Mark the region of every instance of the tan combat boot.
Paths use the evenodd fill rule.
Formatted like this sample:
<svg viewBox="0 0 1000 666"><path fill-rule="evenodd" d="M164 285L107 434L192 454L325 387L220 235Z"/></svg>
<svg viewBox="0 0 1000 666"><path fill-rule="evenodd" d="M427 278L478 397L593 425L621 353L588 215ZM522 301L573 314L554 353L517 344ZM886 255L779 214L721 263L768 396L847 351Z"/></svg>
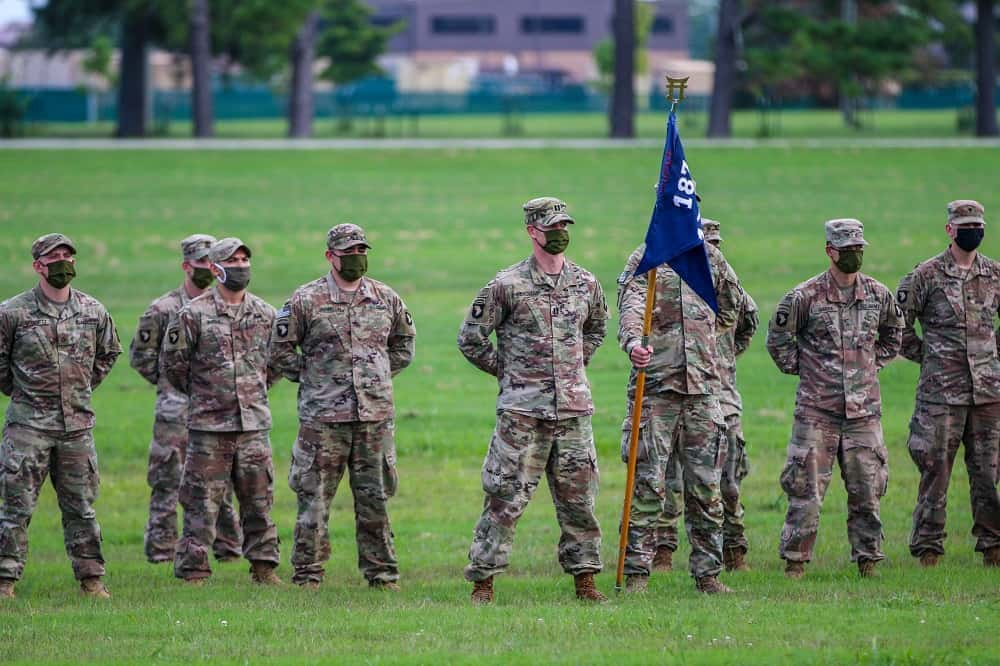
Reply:
<svg viewBox="0 0 1000 666"><path fill-rule="evenodd" d="M858 567L859 575L863 578L877 578L879 575L876 569L878 562L874 560L862 559L858 559Z"/></svg>
<svg viewBox="0 0 1000 666"><path fill-rule="evenodd" d="M15 581L10 579L0 579L0 599L5 598L12 598L16 597L14 588L15 584Z"/></svg>
<svg viewBox="0 0 1000 666"><path fill-rule="evenodd" d="M661 573L670 572L673 570L672 561L673 551L665 546L658 546L652 562L652 571Z"/></svg>
<svg viewBox="0 0 1000 666"><path fill-rule="evenodd" d="M799 562L787 560L784 573L787 578L795 580L801 579L805 573L805 566L803 562Z"/></svg>
<svg viewBox="0 0 1000 666"><path fill-rule="evenodd" d="M1000 567L1000 546L995 546L985 550L983 556L983 562L985 567Z"/></svg>
<svg viewBox="0 0 1000 666"><path fill-rule="evenodd" d="M732 593L733 590L719 581L717 576L706 576L701 578L696 578L696 587L698 591L707 594Z"/></svg>
<svg viewBox="0 0 1000 666"><path fill-rule="evenodd" d="M89 577L81 580L80 583L81 594L92 598L107 599L112 597L99 577Z"/></svg>
<svg viewBox="0 0 1000 666"><path fill-rule="evenodd" d="M401 591L400 585L394 581L371 580L369 583L370 588L382 591L397 592Z"/></svg>
<svg viewBox="0 0 1000 666"><path fill-rule="evenodd" d="M494 600L493 577L478 581L474 581L474 587L471 596L471 600L474 605L480 606L492 604Z"/></svg>
<svg viewBox="0 0 1000 666"><path fill-rule="evenodd" d="M273 563L261 561L251 562L251 578L253 582L262 585L277 586L282 584L281 579L276 575L274 571L276 567Z"/></svg>
<svg viewBox="0 0 1000 666"><path fill-rule="evenodd" d="M745 552L743 548L739 547L724 548L724 566L726 571L735 572L746 572L751 570L744 560Z"/></svg>
<svg viewBox="0 0 1000 666"><path fill-rule="evenodd" d="M940 556L939 554L931 551L926 551L920 555L919 561L922 568L932 568L937 566L939 562Z"/></svg>
<svg viewBox="0 0 1000 666"><path fill-rule="evenodd" d="M638 594L645 593L648 588L648 584L649 576L642 574L631 574L626 576L625 592L629 594Z"/></svg>
<svg viewBox="0 0 1000 666"><path fill-rule="evenodd" d="M574 577L576 596L579 599L592 602L603 603L608 601L607 597L597 590L594 584L594 573L582 573Z"/></svg>

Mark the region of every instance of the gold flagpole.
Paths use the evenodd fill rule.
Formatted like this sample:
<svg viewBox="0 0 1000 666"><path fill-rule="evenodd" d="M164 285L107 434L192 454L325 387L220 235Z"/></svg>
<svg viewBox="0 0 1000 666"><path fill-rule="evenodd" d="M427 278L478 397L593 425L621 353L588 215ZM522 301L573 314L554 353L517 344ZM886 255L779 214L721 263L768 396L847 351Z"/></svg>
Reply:
<svg viewBox="0 0 1000 666"><path fill-rule="evenodd" d="M636 388L631 412L632 416L627 466L626 484L619 538L619 550L616 574L616 591L621 592L623 587L625 556L628 543L628 535L637 461L637 452L646 374L644 369L639 369L636 376ZM647 286L641 345L647 347L651 328L653 307L655 302L656 274L658 268L654 267L647 272ZM675 79L667 76L667 95L671 102L670 112L673 113L676 106L684 97L684 91L689 77Z"/></svg>

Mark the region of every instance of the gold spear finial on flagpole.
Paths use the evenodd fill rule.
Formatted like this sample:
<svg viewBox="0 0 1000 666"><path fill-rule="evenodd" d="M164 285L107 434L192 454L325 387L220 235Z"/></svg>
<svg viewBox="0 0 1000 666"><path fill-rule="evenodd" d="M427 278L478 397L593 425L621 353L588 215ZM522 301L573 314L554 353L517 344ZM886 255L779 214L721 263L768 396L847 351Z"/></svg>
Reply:
<svg viewBox="0 0 1000 666"><path fill-rule="evenodd" d="M667 97L671 104L670 112L673 113L677 104L685 98L685 90L688 84L689 77L677 78L666 75L666 91Z"/></svg>

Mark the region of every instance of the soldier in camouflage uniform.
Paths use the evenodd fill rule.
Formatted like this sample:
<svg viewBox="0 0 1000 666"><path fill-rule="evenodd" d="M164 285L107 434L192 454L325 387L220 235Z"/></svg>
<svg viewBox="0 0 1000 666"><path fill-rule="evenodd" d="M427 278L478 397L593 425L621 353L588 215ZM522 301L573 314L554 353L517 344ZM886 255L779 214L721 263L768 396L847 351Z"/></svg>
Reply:
<svg viewBox="0 0 1000 666"><path fill-rule="evenodd" d="M28 527L46 476L50 474L61 511L65 546L83 594L104 599L110 596L101 580L105 573L100 531L93 505L98 495L99 475L92 429L96 420L91 405L91 393L106 378L121 350L117 332L108 311L95 299L68 285L76 274L73 241L61 234L46 234L32 243L33 270L41 276L37 286L0 304L0 391L10 396L0 454L0 597L14 597L14 585L22 576L28 550Z"/></svg>
<svg viewBox="0 0 1000 666"><path fill-rule="evenodd" d="M769 325L766 347L780 371L800 377L787 462L779 480L790 502L780 542L780 555L786 562L785 575L796 580L804 575L804 565L811 560L818 531L820 509L832 476L834 460L839 462L848 497L847 525L852 561L856 561L861 577L874 576L876 564L883 559L880 499L886 492L888 478L887 453L881 429L881 404L878 371L897 356L904 320L887 287L860 272L864 250L863 225L855 219L839 219L826 222L826 253L830 260L829 270L797 286L782 299Z"/></svg>
<svg viewBox="0 0 1000 666"><path fill-rule="evenodd" d="M180 501L184 509L182 538L175 552L175 576L198 585L211 575L208 553L215 540L219 512L230 483L238 500L243 534L242 553L251 564L252 581L263 584L281 584L274 571L279 562L277 530L270 514L273 503L273 466L268 433L271 425L267 391L274 378L269 351L276 310L246 289L250 280L250 250L239 238L225 238L211 245L209 256L212 272L220 284L185 305L169 323L160 358L160 371L175 390L188 397L188 449L180 490Z"/></svg>
<svg viewBox="0 0 1000 666"><path fill-rule="evenodd" d="M984 207L974 200L959 200L949 203L946 230L953 243L943 252L919 265L901 281L896 298L906 317L901 354L921 366L914 413L910 424L909 451L921 474L909 548L924 566L935 566L944 550L947 491L959 445L964 443L977 552L982 552L985 566L1000 566L1000 495L997 488L1000 471L1000 374L995 327L1000 301L1000 264L976 251L984 235ZM919 320L923 337L918 337L913 326Z"/></svg>
<svg viewBox="0 0 1000 666"><path fill-rule="evenodd" d="M641 345L648 275L633 275L646 249L642 244L631 254L619 279L619 344L633 362L628 385L628 411L622 427L622 460L627 461L637 374L641 368L646 376L639 435L635 481L624 570L627 592L643 592L647 587L657 543L657 521L667 496L667 475L671 458L675 458L682 471L686 530L692 549L689 565L698 590L709 594L732 591L718 580L723 558L723 509L720 484L726 453L725 421L718 400L721 387L717 340L720 331L735 325L744 295L736 276L719 250L705 243L718 304L717 315L666 263L657 268L651 331L647 346Z"/></svg>
<svg viewBox="0 0 1000 666"><path fill-rule="evenodd" d="M129 349L130 365L157 389L153 437L150 446L147 480L151 488L150 510L144 536L145 555L150 563L173 562L177 538L177 502L188 437L187 420L188 398L174 390L159 369L160 349L170 318L193 298L202 294L213 280L207 257L209 246L217 240L213 236L194 234L181 242L185 279L182 285L155 300L140 318ZM231 490L227 490L219 514L216 537L213 547L216 558L221 561L240 559L242 538L237 514L232 504Z"/></svg>
<svg viewBox="0 0 1000 666"><path fill-rule="evenodd" d="M272 348L273 366L298 385L299 432L293 451L288 483L299 499L292 563L295 569L293 582L308 588L318 588L324 577L324 564L330 557L329 522L330 506L346 468L354 500L359 567L372 588L397 591L399 575L387 505L397 486L392 378L408 366L413 358L415 331L411 315L400 297L388 286L366 276L368 243L363 228L353 224L339 224L328 230L326 257L332 268L325 276L299 287L277 315Z"/></svg>
<svg viewBox="0 0 1000 666"><path fill-rule="evenodd" d="M749 545L744 533L744 509L740 499L740 486L749 471L741 423L742 401L736 386L736 358L746 350L758 326L758 308L750 295L744 291L735 326L717 331L718 360L722 389L719 400L726 424L727 449L721 477L721 493L724 512L723 533L723 561L726 571L749 571L744 559ZM653 571L665 572L672 570L673 553L678 545L678 525L683 506L683 478L678 456L672 455L667 467L666 494L662 512L657 522L657 549L653 561ZM718 248L722 241L719 222L703 217L702 224L705 241Z"/></svg>
<svg viewBox="0 0 1000 666"><path fill-rule="evenodd" d="M607 307L601 285L593 275L564 257L569 240L567 225L575 223L563 202L550 196L529 200L523 207L527 233L532 243L532 256L498 273L476 296L458 335L458 348L473 365L498 379L497 422L483 466L484 509L476 527L464 577L474 583L472 603L480 604L493 602L493 578L507 569L516 525L545 473L553 499L560 528L559 561L565 571L574 576L577 598L593 601L607 600L594 586L593 575L602 569L600 554L601 532L594 508L598 482L598 468L591 423L593 404L585 368L606 334ZM496 332L496 348L489 339L492 332Z"/></svg>

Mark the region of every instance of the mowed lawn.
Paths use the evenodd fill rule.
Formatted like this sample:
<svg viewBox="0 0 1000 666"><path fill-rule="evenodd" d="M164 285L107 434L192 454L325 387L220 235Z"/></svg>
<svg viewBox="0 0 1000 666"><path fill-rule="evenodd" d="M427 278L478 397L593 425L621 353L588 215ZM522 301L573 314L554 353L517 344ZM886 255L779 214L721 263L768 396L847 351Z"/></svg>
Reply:
<svg viewBox="0 0 1000 666"><path fill-rule="evenodd" d="M564 197L577 219L568 254L599 276L612 304L623 261L645 235L660 156L658 150L311 152L0 152L0 299L34 285L29 248L32 239L55 229L71 235L79 246L77 286L104 301L115 317L125 347L146 304L180 282L178 239L195 232L240 236L254 249L252 290L278 307L297 286L324 273L325 229L344 220L365 225L372 243L369 274L394 286L408 303L418 328L416 360L396 381L400 491L390 506L404 589L398 596L370 592L357 571L351 498L345 479L331 515L333 554L319 592L252 587L245 563L218 566L209 586L191 590L173 578L170 566L145 564L141 546L148 496L145 475L154 393L122 358L95 398L102 487L98 507L113 599L104 603L80 599L64 550L54 494L47 484L31 528L31 555L15 601L0 604L0 661L43 662L107 661L464 662L490 659L507 662L810 663L997 663L1000 659L1000 570L985 570L973 548L965 464L958 462L950 495L948 554L937 570L921 571L906 548L918 477L905 446L918 368L901 359L882 371L885 434L890 454L890 489L882 504L888 558L879 579L860 581L848 555L844 485L835 479L824 509L816 557L802 582L786 581L776 551L786 503L777 481L791 424L796 379L778 373L764 349L766 321L785 290L825 269L823 220L850 215L864 220L869 242L864 269L893 288L907 270L945 247L945 203L954 198L978 198L988 210L986 253L999 257L998 150L714 149L688 151L706 216L721 219L725 253L762 309L762 328L738 366L752 471L744 486L752 573L722 576L737 592L725 598L699 596L685 569L688 549L682 545L677 572L655 576L643 598L615 597L612 592L625 471L619 455L627 360L616 344L617 313L613 309L608 338L588 369L596 404L594 423L602 475L598 508L605 534L600 588L614 598L602 607L581 605L556 560L557 524L544 483L519 526L509 573L498 580L496 607L472 609L461 571L482 500L479 468L494 423L495 380L472 368L454 347L457 328L476 291L497 272L530 252L519 208L531 196ZM282 576L288 579L296 501L285 479L297 426L294 387L285 381L273 389L276 518L282 542Z"/></svg>

